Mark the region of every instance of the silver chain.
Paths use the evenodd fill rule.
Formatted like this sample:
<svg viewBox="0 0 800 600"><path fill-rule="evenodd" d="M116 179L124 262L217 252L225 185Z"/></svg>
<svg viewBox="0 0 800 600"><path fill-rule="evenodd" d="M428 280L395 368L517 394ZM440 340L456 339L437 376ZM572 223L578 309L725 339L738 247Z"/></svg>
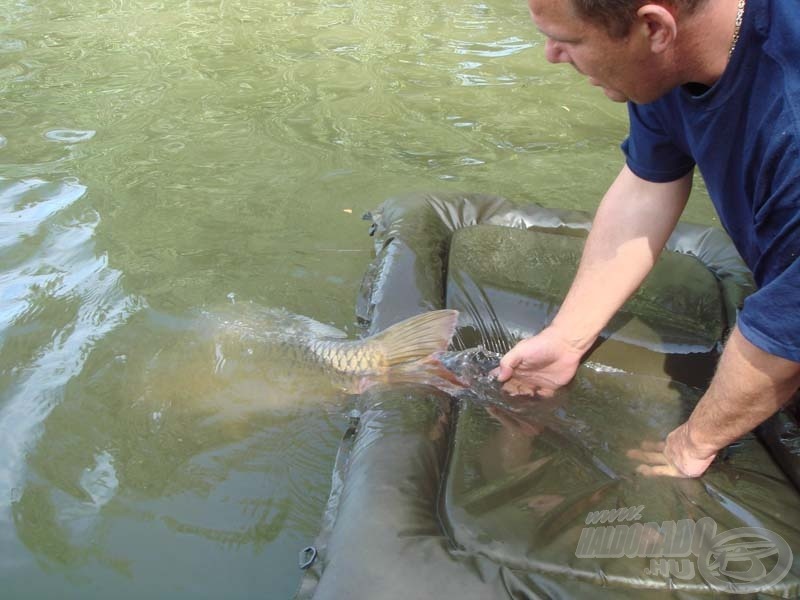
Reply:
<svg viewBox="0 0 800 600"><path fill-rule="evenodd" d="M739 39L741 26L743 21L743 16L746 4L746 0L739 0L738 2L734 33L731 45L729 52L729 58L731 57L735 49L737 43Z"/></svg>

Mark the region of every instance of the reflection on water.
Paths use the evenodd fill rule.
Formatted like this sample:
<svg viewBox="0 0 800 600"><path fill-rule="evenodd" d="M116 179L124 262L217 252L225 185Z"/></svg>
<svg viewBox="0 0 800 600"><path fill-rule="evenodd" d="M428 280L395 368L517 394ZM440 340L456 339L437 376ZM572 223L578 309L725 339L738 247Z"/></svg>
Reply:
<svg viewBox="0 0 800 600"><path fill-rule="evenodd" d="M138 301L125 295L119 287L120 272L108 268L106 256L94 256L91 239L100 217L91 209L68 211L85 193L86 187L71 179L52 183L37 178L14 182L3 181L0 198L3 214L0 232L0 247L4 248L3 272L0 276L3 304L0 313L0 339L3 343L2 364L5 401L0 408L0 507L6 506L18 488L25 452L34 444L42 421L60 400L65 384L80 372L93 342L113 329L135 310ZM28 243L31 237L37 239L34 246Z"/></svg>
<svg viewBox="0 0 800 600"><path fill-rule="evenodd" d="M136 311L142 302L124 293L120 285L121 272L108 267L107 256L94 253L93 235L100 220L99 214L82 201L87 188L73 177L49 181L37 178L0 181L0 247L3 251L0 276L0 325L2 401L0 405L0 539L7 550L16 555L19 541L37 556L49 555L63 563L72 561L62 538L67 530L84 537L96 512L111 499L118 484L110 454L99 454L91 467L69 486L80 491L84 502L67 502L60 518L56 520L54 507L47 501L48 487L26 480L30 454L36 451L50 413L62 402L68 382L81 373L93 345ZM24 559L10 558L8 567L25 565Z"/></svg>

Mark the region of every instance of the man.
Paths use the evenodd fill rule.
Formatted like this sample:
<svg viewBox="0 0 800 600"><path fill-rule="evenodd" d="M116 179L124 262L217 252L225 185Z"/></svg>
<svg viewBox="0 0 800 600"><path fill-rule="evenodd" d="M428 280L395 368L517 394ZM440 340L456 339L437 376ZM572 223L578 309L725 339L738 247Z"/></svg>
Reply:
<svg viewBox="0 0 800 600"><path fill-rule="evenodd" d="M665 442L629 452L645 475L700 477L720 451L776 412L800 386L800 102L800 2L790 0L736 0L528 0L533 23L547 38L545 50L549 62L570 64L613 100L629 102L630 134L622 146L627 162L600 204L574 281L556 317L540 334L520 342L502 359L497 375L508 391L546 396L572 379L582 358L604 326L649 273L686 204L695 163L702 173L721 221L752 271L759 290L747 299L722 354L713 381L686 423L671 432Z"/></svg>

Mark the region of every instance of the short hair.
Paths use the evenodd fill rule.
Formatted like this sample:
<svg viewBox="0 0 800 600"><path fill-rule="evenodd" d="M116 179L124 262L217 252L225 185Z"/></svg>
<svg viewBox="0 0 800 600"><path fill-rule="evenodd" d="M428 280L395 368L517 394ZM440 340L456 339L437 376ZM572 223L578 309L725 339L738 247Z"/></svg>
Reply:
<svg viewBox="0 0 800 600"><path fill-rule="evenodd" d="M579 16L604 28L612 37L623 37L628 34L635 19L636 11L644 5L649 3L667 5L679 12L686 14L691 14L700 6L705 4L707 0L571 0L573 6Z"/></svg>

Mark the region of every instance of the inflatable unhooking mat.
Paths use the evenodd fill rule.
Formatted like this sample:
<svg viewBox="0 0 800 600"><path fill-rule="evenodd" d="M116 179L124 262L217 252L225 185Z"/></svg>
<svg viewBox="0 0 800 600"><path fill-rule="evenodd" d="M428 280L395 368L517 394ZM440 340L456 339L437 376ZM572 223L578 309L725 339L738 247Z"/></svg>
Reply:
<svg viewBox="0 0 800 600"><path fill-rule="evenodd" d="M797 421L788 410L722 453L702 479L641 478L625 452L645 440L658 441L688 416L711 376L723 340L753 283L726 235L714 229L681 224L648 279L607 328L570 385L548 400L512 401L496 388L496 398L456 398L426 385L372 389L362 394L337 458L330 498L319 538L300 554L304 575L296 598L309 599L707 598L713 597L800 598L800 507ZM456 349L477 347L502 354L517 340L536 333L552 319L572 279L590 222L586 215L531 206L519 209L499 198L477 195L419 195L388 200L371 215L377 254L365 277L357 310L371 334L418 312L448 307L460 310Z"/></svg>

